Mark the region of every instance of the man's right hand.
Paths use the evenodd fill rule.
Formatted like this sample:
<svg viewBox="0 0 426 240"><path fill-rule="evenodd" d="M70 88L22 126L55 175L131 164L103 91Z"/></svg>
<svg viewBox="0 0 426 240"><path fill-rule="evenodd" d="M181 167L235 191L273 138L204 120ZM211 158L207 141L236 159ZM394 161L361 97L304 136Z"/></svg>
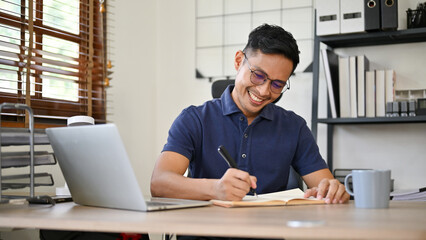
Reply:
<svg viewBox="0 0 426 240"><path fill-rule="evenodd" d="M222 200L237 201L241 200L250 190L250 188L256 189L257 185L256 186L257 179L255 176L251 176L247 172L233 168L229 168L222 177L222 178L217 181L215 185L216 199Z"/></svg>
<svg viewBox="0 0 426 240"><path fill-rule="evenodd" d="M199 200L209 200L213 199L228 200L240 200L250 191L250 187L255 189L257 187L256 183L257 179L246 172L233 168L229 168L222 177L221 179L189 178L183 176L189 165L189 160L184 156L174 152L165 151L160 154L153 172L151 180L151 195L154 197L160 197L177 198Z"/></svg>

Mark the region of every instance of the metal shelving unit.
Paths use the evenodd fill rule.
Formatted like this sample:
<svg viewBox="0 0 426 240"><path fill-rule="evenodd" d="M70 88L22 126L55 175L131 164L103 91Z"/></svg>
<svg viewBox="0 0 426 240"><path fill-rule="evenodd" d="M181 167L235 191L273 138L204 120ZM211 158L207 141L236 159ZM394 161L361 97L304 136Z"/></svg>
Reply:
<svg viewBox="0 0 426 240"><path fill-rule="evenodd" d="M312 120L311 129L315 138L317 138L318 124L327 124L327 160L330 170L333 170L333 161L332 157L333 149L333 133L335 125L362 124L394 124L417 123L426 123L426 116L406 117L388 117L366 118L331 118L330 107L328 102L328 118L318 118L319 81L320 43L326 44L329 48L345 48L365 46L371 46L396 44L422 42L426 42L426 28L417 28L415 29L409 29L405 30L367 33L358 33L327 36L315 36L314 41L313 77Z"/></svg>
<svg viewBox="0 0 426 240"><path fill-rule="evenodd" d="M28 106L24 104L8 103L2 103L0 106L0 199L1 203L8 203L10 198L5 198L4 194L2 194L3 190L9 188L15 189L29 187L29 195L24 197L31 199L35 198L35 187L39 185L42 186L50 186L53 181L51 174L45 173L41 173L35 174L34 169L36 164L35 159L37 154L34 150L34 145L39 144L49 144L47 136L45 133L36 132L34 128L34 117L32 109ZM9 154L2 152L2 147L13 146L21 146L24 145L28 145L29 147L29 164L22 161L22 158L18 165L17 160L19 159L14 159L8 163L12 163L10 167L19 167L29 165L29 175L23 174L3 176L3 168L5 164L1 163L8 157L14 157L19 156L22 152L15 152L18 154L13 154L13 152L8 152ZM1 128L1 113L7 109L24 110L28 112L29 120L29 125L27 129L11 128ZM46 184L36 183L36 178L42 179L44 181L49 182ZM52 161L46 160L41 164L56 164L56 160ZM28 152L24 152L24 153L28 154ZM46 156L41 156L46 158Z"/></svg>

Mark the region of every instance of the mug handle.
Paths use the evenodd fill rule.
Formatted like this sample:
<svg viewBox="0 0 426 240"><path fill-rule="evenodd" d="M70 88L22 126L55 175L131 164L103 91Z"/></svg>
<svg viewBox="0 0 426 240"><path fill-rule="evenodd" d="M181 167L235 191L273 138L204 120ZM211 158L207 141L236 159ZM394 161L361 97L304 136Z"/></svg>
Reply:
<svg viewBox="0 0 426 240"><path fill-rule="evenodd" d="M348 186L349 186L349 181L348 181L351 176L352 178L352 173L348 174L345 178L344 183L346 191L352 196L354 196L354 193L350 190Z"/></svg>

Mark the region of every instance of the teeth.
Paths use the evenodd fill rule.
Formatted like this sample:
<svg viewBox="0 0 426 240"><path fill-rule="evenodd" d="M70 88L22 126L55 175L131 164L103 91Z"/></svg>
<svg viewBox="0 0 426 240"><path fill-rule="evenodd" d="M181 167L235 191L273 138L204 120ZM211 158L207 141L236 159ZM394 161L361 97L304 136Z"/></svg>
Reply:
<svg viewBox="0 0 426 240"><path fill-rule="evenodd" d="M249 93L249 94L254 101L258 102L262 102L263 101L250 92Z"/></svg>

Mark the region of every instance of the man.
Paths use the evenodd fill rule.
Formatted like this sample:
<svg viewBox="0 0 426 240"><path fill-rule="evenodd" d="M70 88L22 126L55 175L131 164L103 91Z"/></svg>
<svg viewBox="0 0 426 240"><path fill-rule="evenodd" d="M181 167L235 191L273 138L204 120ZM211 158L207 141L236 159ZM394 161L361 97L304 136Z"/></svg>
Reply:
<svg viewBox="0 0 426 240"><path fill-rule="evenodd" d="M250 33L248 42L243 51L235 53L234 66L237 72L234 86L228 87L219 99L215 99L197 107L191 106L182 111L171 127L168 139L154 169L151 181L151 192L153 196L205 200L215 199L228 200L241 200L253 188L260 194L285 190L291 165L302 177L309 189L305 193L305 197L312 196L325 199L326 203L343 203L348 201L349 196L345 191L344 186L334 179L321 156L312 134L301 117L272 103L276 99L288 88L290 77L299 62L299 49L292 35L280 27L265 24L256 28ZM217 151L219 145L223 145L237 162L238 168L230 168ZM188 167L189 177L183 176Z"/></svg>

